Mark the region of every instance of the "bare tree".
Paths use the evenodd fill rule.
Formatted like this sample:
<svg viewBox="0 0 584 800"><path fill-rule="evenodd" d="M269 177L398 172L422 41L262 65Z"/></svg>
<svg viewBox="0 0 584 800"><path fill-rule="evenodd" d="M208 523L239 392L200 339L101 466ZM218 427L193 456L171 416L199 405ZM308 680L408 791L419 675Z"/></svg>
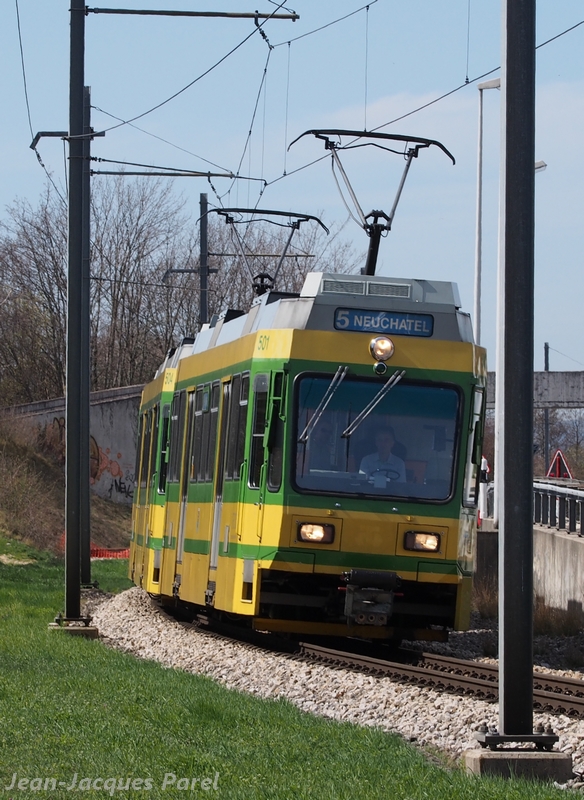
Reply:
<svg viewBox="0 0 584 800"><path fill-rule="evenodd" d="M534 409L534 475L545 476L550 465L545 462L545 417L543 409ZM550 459L557 449L564 449L566 446L566 429L562 412L557 409L549 409L549 425Z"/></svg>
<svg viewBox="0 0 584 800"><path fill-rule="evenodd" d="M565 456L572 471L574 477L579 479L584 477L584 411L580 409L571 409L560 412L560 416L563 427L563 434L560 446Z"/></svg>
<svg viewBox="0 0 584 800"><path fill-rule="evenodd" d="M0 318L0 360L1 368L0 389L8 402L14 403L61 395L64 389L65 375L66 288L65 268L67 252L66 227L63 223L64 208L47 188L35 210L27 201L17 200L8 211L8 221L0 226L0 272L7 296L4 301Z"/></svg>
<svg viewBox="0 0 584 800"><path fill-rule="evenodd" d="M136 179L120 176L92 184L91 294L91 386L93 390L149 381L170 347L199 329L199 227L185 214L183 200L175 194L171 183L151 177ZM8 211L8 220L0 225L0 406L59 396L65 392L67 285L67 212L64 204L49 184L35 209L27 201L16 201ZM239 254L231 227L210 216L209 242L212 253L231 254L213 257L211 266L218 268L209 285L209 312L218 314L230 308L248 309L254 296L250 273L274 272L290 230L263 224L249 225L243 234L248 266ZM318 225L305 222L298 231L279 272L276 288L285 291L298 291L308 270L351 272L364 260L340 239L341 227L328 237Z"/></svg>
<svg viewBox="0 0 584 800"><path fill-rule="evenodd" d="M183 212L183 202L173 194L172 185L153 178L130 181L122 176L105 183L93 192L91 265L92 281L92 383L94 388L140 383L151 375L178 333L180 313L187 307L192 310L198 305L195 281L173 277L172 284L163 287L162 278L170 268L184 266L192 260L192 235L188 218Z"/></svg>

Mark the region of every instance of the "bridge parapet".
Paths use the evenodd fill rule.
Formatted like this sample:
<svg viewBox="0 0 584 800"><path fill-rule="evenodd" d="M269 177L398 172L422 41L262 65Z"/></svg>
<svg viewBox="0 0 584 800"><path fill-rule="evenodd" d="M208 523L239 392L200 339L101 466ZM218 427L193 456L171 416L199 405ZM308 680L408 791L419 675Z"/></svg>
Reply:
<svg viewBox="0 0 584 800"><path fill-rule="evenodd" d="M534 373L534 408L584 408L584 371L543 371ZM487 408L492 410L495 406L496 372L489 372L487 384Z"/></svg>
<svg viewBox="0 0 584 800"><path fill-rule="evenodd" d="M545 482L534 482L534 523L543 526L547 526L584 536L583 522L584 518L584 492L580 482L573 482L547 481Z"/></svg>

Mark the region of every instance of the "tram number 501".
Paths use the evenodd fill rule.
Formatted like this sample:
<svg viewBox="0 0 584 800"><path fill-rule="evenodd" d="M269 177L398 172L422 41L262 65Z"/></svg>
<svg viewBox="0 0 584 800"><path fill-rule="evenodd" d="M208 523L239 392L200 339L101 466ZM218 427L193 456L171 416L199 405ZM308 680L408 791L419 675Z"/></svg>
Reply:
<svg viewBox="0 0 584 800"><path fill-rule="evenodd" d="M258 341L258 345L257 349L260 351L265 351L268 349L269 345L270 337L266 335L261 335Z"/></svg>

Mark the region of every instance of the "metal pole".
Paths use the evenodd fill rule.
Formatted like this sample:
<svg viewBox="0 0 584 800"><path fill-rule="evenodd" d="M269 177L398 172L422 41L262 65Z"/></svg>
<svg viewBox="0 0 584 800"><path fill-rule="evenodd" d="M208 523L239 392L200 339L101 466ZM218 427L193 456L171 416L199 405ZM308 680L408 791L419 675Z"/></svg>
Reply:
<svg viewBox="0 0 584 800"><path fill-rule="evenodd" d="M89 136L91 132L90 87L84 86L83 120L83 158L82 245L83 249L81 287L81 321L80 408L80 437L79 441L80 455L80 555L81 585L91 584L91 566L90 547L91 533L90 510L90 157L91 141Z"/></svg>
<svg viewBox="0 0 584 800"><path fill-rule="evenodd" d="M503 251L504 243L505 219L504 170L505 161L504 120L502 115L501 146L499 188L499 221L498 244L497 283L496 325L496 350L495 354L496 376L495 392L494 469L494 526L498 531L500 514L503 504L503 415L504 393L503 362L504 340L504 255Z"/></svg>
<svg viewBox="0 0 584 800"><path fill-rule="evenodd" d="M200 193L200 268L199 272L200 276L200 325L208 323L208 276L209 272L208 267L208 198L206 193Z"/></svg>
<svg viewBox="0 0 584 800"><path fill-rule="evenodd" d="M550 464L550 441L549 418L549 410L546 406L544 410L544 474L547 474ZM544 371L549 372L549 343L545 342L544 345Z"/></svg>
<svg viewBox="0 0 584 800"><path fill-rule="evenodd" d="M481 293L482 271L482 194L483 172L483 91L489 89L500 88L500 77L477 85L479 96L478 139L477 173L476 233L475 258L474 312L474 336L476 345L480 344L481 334Z"/></svg>
<svg viewBox="0 0 584 800"><path fill-rule="evenodd" d="M375 271L377 262L381 236L384 229L386 229L384 225L376 223L372 223L369 227L368 233L370 240L365 267L363 269L363 274L372 276L375 275Z"/></svg>
<svg viewBox="0 0 584 800"><path fill-rule="evenodd" d="M477 163L477 192L476 215L476 239L475 262L474 308L474 337L476 345L480 345L481 321L481 281L482 259L482 169L483 147L483 90L479 84L478 148Z"/></svg>
<svg viewBox="0 0 584 800"><path fill-rule="evenodd" d="M503 0L504 115L504 219L503 248L504 300L504 351L502 367L496 384L504 383L503 428L503 501L499 531L500 566L499 599L500 604L499 727L503 735L533 735L533 681L532 676L533 646L533 512L533 350L534 270L534 140L535 118L535 0Z"/></svg>
<svg viewBox="0 0 584 800"><path fill-rule="evenodd" d="M66 620L78 619L80 615L80 485L81 470L80 455L81 422L80 418L81 350L82 331L81 314L83 244L82 239L83 171L83 138L84 58L85 9L84 0L71 0L70 43L69 147L68 243L68 303L67 326L66 405L66 498L65 609Z"/></svg>

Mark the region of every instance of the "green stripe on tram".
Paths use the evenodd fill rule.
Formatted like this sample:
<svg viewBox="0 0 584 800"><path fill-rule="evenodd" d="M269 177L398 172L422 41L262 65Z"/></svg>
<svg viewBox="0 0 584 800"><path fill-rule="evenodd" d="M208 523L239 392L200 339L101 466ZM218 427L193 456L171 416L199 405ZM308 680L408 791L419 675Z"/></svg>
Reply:
<svg viewBox="0 0 584 800"><path fill-rule="evenodd" d="M430 559L421 561L412 556L385 555L338 551L298 550L280 548L275 550L273 546L230 544L227 553L220 553L219 558L270 560L291 563L312 563L316 566L330 566L342 568L357 568L377 570L417 571L426 574L456 575L458 571L456 562ZM210 551L210 541L185 538L184 553L208 555Z"/></svg>

